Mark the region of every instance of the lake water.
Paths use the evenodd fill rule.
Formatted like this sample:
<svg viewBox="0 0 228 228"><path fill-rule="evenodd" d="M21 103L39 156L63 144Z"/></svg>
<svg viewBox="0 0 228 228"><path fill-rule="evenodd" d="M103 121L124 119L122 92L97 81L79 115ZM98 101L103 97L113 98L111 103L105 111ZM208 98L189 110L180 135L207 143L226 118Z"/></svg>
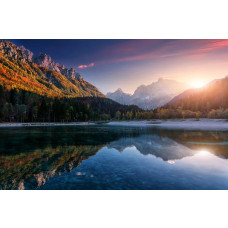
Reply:
<svg viewBox="0 0 228 228"><path fill-rule="evenodd" d="M11 128L0 128L0 189L123 189L228 189L228 132L185 131L163 130L147 127L122 127L102 125L94 126L33 127Z"/></svg>

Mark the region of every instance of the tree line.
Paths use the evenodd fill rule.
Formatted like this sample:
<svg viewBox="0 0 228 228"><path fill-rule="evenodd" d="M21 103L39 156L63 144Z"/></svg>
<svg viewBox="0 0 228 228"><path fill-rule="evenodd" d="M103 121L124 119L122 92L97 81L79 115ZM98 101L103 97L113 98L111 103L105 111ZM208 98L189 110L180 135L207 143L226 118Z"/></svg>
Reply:
<svg viewBox="0 0 228 228"><path fill-rule="evenodd" d="M123 105L106 98L92 97L70 98L50 98L33 93L28 91L15 89L8 90L0 85L0 121L3 122L66 122L89 121L98 121L121 120L139 120L162 119L180 119L193 118L197 119L202 118L217 118L228 119L228 108L221 108L208 110L208 109L197 111L187 110L180 107L174 108L159 108L152 110L143 110L133 105L129 106L127 105Z"/></svg>
<svg viewBox="0 0 228 228"><path fill-rule="evenodd" d="M228 108L225 108L213 109L209 111L199 111L183 110L179 108L177 109L158 108L154 110L142 111L141 111L122 113L119 111L116 112L115 119L118 120L141 120L162 119L184 119L193 118L198 120L200 118L221 119L228 119Z"/></svg>
<svg viewBox="0 0 228 228"><path fill-rule="evenodd" d="M122 105L109 99L100 97L92 97L70 98L52 98L44 96L34 93L28 91L15 89L8 90L0 85L0 121L5 122L64 122L87 121L101 121L114 119L115 115L118 110L127 115L127 111L134 113L140 109L136 106L132 106Z"/></svg>

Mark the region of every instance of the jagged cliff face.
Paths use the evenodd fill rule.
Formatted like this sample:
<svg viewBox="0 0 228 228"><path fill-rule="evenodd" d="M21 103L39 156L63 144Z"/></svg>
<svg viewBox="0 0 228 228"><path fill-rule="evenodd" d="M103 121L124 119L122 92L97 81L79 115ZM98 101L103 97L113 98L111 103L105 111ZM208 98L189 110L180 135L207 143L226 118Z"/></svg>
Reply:
<svg viewBox="0 0 228 228"><path fill-rule="evenodd" d="M38 56L34 56L30 51L26 49L28 51L24 52L28 54L26 55L31 58L32 57L33 62L34 62L39 65L55 71L59 73L60 73L65 76L69 79L72 79L83 80L82 76L73 68L68 69L63 65L60 64L53 61L51 57L44 53L40 53ZM23 47L22 50L24 49Z"/></svg>
<svg viewBox="0 0 228 228"><path fill-rule="evenodd" d="M1 52L4 56L5 57L11 60L17 60L23 62L27 62L32 60L27 57L27 56L21 49L14 45L10 42L5 40L1 40L3 41L0 41L0 54Z"/></svg>
<svg viewBox="0 0 228 228"><path fill-rule="evenodd" d="M0 84L8 89L16 88L37 93L41 95L52 97L105 97L97 88L90 83L84 80L82 76L73 68L69 69L66 68L62 65L53 61L50 56L42 53L36 56L29 50L22 46L20 48L5 39L0 42Z"/></svg>
<svg viewBox="0 0 228 228"><path fill-rule="evenodd" d="M121 104L127 104L129 105L134 104L143 109L147 110L163 106L178 94L184 91L187 87L187 85L178 82L174 80L162 79L161 77L158 81L146 86L147 85L142 85L137 88L133 94L133 95L125 93L120 89L119 89L113 93L107 93L107 97L116 101L120 103Z"/></svg>
<svg viewBox="0 0 228 228"><path fill-rule="evenodd" d="M25 46L20 46L21 51L27 56L30 61L34 60L33 59L33 55L34 56L33 52L32 52L24 47Z"/></svg>

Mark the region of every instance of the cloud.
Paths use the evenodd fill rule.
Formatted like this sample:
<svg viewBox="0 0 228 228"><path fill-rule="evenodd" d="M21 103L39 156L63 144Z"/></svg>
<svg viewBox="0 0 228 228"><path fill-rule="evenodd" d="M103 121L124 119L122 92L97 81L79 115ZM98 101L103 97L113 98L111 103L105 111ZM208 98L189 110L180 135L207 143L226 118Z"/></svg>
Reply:
<svg viewBox="0 0 228 228"><path fill-rule="evenodd" d="M153 59L158 59L172 57L178 57L185 58L188 60L193 59L197 60L205 57L211 53L215 51L227 50L228 44L228 40L220 40L200 39L196 40L192 39L187 40L183 39L181 40L127 40L123 42L109 46L105 48L98 54L101 58L94 63L87 64L78 66L78 69L83 69L93 67L96 65L100 65L107 64L124 62L139 61Z"/></svg>
<svg viewBox="0 0 228 228"><path fill-rule="evenodd" d="M162 58L180 56L184 56L190 59L199 59L207 55L211 52L228 47L228 40L159 40L165 43L159 43L158 40L133 40L124 44L116 45L114 48L110 46L108 56L115 55L115 57L110 59L106 59L97 62L97 64L116 63L122 62L137 61L158 58ZM120 56L116 56L117 52Z"/></svg>
<svg viewBox="0 0 228 228"><path fill-rule="evenodd" d="M78 69L83 69L93 67L95 66L95 63L91 63L87 65L80 65L79 64Z"/></svg>
<svg viewBox="0 0 228 228"><path fill-rule="evenodd" d="M228 40L212 40L210 41L209 39L209 43L204 47L201 49L199 50L203 52L205 51L209 51L221 48L228 46Z"/></svg>

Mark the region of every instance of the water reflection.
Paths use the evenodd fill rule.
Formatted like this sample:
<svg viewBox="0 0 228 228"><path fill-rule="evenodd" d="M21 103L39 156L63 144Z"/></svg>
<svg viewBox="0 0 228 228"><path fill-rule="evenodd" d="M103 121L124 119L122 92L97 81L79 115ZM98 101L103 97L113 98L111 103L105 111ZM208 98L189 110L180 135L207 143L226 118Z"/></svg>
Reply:
<svg viewBox="0 0 228 228"><path fill-rule="evenodd" d="M183 160L182 165L185 158L189 158L188 162L193 165L194 158L199 156L204 157L212 154L216 156L220 159L228 159L228 132L210 132L188 131L178 131L156 130L148 128L132 128L118 127L96 126L80 126L75 127L46 127L0 129L0 189L36 189L45 186L58 189L57 182L52 187L51 183L58 180L70 182L72 177L65 174L75 170L74 178L86 178L88 169L92 170L99 169L95 177L92 171L88 177L96 179L96 183L91 183L90 188L95 189L97 185L104 186L105 180L100 175L107 176L116 172L124 178L128 179L118 184L123 188L127 185L127 181L132 184L128 189L150 189L149 185L139 185L137 178L146 183L152 177L152 173L147 176L140 174L139 170L143 169L143 164L130 159L133 158L139 158L136 152L141 154L146 160L141 162L150 162L151 173L156 161L148 158L153 157L164 161L157 168L159 171L159 177L161 181L165 172L162 164L166 164L175 167L177 162ZM80 171L80 166L84 160L85 163L93 156L96 158L92 165L84 168L84 171ZM123 161L123 157L120 156L130 149L129 157L124 164L118 166L117 162ZM106 171L101 165L109 160L109 167ZM129 177L130 169L136 172L135 177ZM115 189L114 180L109 183L111 189ZM81 189L85 186L82 179L79 179ZM161 184L155 187L164 189ZM118 154L113 155L113 151L118 151ZM181 183L176 183L177 189ZM72 188L77 189L76 184ZM112 159L108 160L112 155Z"/></svg>
<svg viewBox="0 0 228 228"><path fill-rule="evenodd" d="M71 146L58 146L54 148L49 146L44 149L37 149L32 152L27 153L25 152L19 154L5 155L0 155L0 185L1 189L24 189L26 181L26 187L30 189L37 188L44 184L52 177L59 175L64 172L69 172L79 166L83 160L87 159L91 156L96 154L104 145L96 146Z"/></svg>
<svg viewBox="0 0 228 228"><path fill-rule="evenodd" d="M164 131L160 133L162 136L167 137L177 142L178 143L183 145L193 150L200 151L206 151L210 153L212 153L220 157L228 159L228 132L220 132L192 131Z"/></svg>
<svg viewBox="0 0 228 228"><path fill-rule="evenodd" d="M209 155L210 151L209 153L207 150L200 150L199 152L198 150L198 155L202 156L206 156Z"/></svg>
<svg viewBox="0 0 228 228"><path fill-rule="evenodd" d="M175 164L175 161L173 160L168 160L167 162L170 164Z"/></svg>
<svg viewBox="0 0 228 228"><path fill-rule="evenodd" d="M181 159L187 156L193 156L197 151L192 150L182 145L167 137L160 137L162 136L156 134L150 135L144 135L146 134L136 137L126 137L112 142L107 145L108 148L114 148L120 152L124 150L125 148L134 146L141 154L146 155L153 155L160 158L165 161L172 160Z"/></svg>

